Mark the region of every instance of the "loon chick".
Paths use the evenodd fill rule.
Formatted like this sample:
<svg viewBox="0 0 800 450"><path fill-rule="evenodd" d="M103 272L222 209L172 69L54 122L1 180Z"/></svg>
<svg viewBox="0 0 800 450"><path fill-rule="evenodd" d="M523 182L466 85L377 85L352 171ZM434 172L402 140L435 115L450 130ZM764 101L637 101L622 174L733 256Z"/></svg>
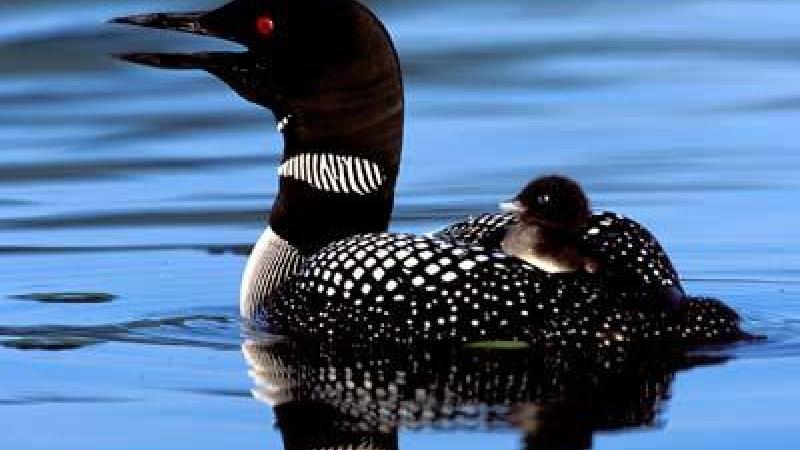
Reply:
<svg viewBox="0 0 800 450"><path fill-rule="evenodd" d="M511 202L502 205L506 210L515 214L516 223L511 225L501 244L502 250L550 273L561 273L574 272L582 269L593 273L597 268L593 261L581 255L578 245L580 240L581 227L586 224L591 216L588 198L579 184L573 180L559 175L540 177L530 182Z"/></svg>
<svg viewBox="0 0 800 450"><path fill-rule="evenodd" d="M274 332L305 337L393 340L400 343L452 340L462 342L499 339L518 340L565 348L623 348L629 344L655 341L686 343L735 340L741 336L736 313L717 301L684 301L674 310L647 308L642 286L681 286L668 258L651 234L634 222L618 216L591 216L579 244L608 271L630 276L631 282L609 290L604 277L584 271L554 274L501 252L501 241L515 221L514 215L487 216L456 225L432 237L386 233L392 208L402 144L404 102L400 66L392 41L382 23L362 5L352 0L236 0L211 12L149 14L119 18L115 22L223 38L244 45L247 51L185 54L135 53L120 55L123 60L156 67L205 70L221 79L246 99L273 111L284 140L279 192L270 216L270 225L252 253L242 282L241 309L243 317L265 323Z"/></svg>
<svg viewBox="0 0 800 450"><path fill-rule="evenodd" d="M615 229L608 228L615 218L606 217L602 220L593 220L589 200L582 188L575 180L559 175L551 175L533 179L511 202L501 205L515 217L501 243L501 248L506 252L550 273L566 273L581 270L594 273L601 269L598 261L607 260L603 273L607 291L616 289L615 295L621 298L632 295L641 300L649 300L656 308L672 310L678 308L684 296L677 273L655 237L638 224L628 219L617 217ZM588 227L591 222L600 226Z"/></svg>

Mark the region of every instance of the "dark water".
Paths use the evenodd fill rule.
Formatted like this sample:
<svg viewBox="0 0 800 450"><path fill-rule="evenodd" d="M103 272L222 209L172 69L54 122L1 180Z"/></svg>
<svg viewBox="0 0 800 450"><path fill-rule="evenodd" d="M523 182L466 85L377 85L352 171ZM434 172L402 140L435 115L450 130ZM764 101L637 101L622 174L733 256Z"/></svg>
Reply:
<svg viewBox="0 0 800 450"><path fill-rule="evenodd" d="M595 415L594 449L794 449L800 447L800 281L798 220L800 116L800 6L790 1L561 1L427 2L376 0L373 4L394 33L406 70L409 106L407 138L393 229L424 232L467 214L489 211L535 173L559 171L584 181L597 207L618 210L645 222L665 243L693 293L723 297L746 316L748 329L769 336L768 342L721 350L726 359L680 371L670 383L633 377L640 390L620 390L613 376L593 388L612 394L598 400L577 396ZM260 234L275 191L280 144L269 114L239 100L220 83L201 73L175 73L128 66L108 58L109 52L225 48L225 44L104 24L109 17L127 13L201 8L204 2L6 0L0 7L0 368L0 449L281 448L273 409L252 397L236 304L244 253ZM406 426L398 434L401 449L509 449L521 447L523 432L511 426L448 427ZM617 394L641 396L640 417L615 422L608 416ZM666 389L655 406L648 388ZM569 408L551 424L575 416ZM577 432L565 425L562 436Z"/></svg>

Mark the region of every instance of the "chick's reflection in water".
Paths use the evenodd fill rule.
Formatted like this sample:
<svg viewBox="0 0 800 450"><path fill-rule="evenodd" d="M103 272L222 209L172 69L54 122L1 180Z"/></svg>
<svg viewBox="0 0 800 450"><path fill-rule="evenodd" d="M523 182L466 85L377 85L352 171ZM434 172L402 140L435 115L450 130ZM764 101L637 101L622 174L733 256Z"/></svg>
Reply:
<svg viewBox="0 0 800 450"><path fill-rule="evenodd" d="M595 432L659 426L661 406L669 396L671 382L677 372L699 365L720 363L724 358L680 353L640 355L634 360L597 356L576 360L572 355L569 360L556 353L491 346L455 348L395 348L362 344L341 345L252 340L244 343L243 350L255 383L254 396L272 406L286 450L337 449L399 449L398 432L404 430L474 431L479 432L519 430L525 449L590 449Z"/></svg>

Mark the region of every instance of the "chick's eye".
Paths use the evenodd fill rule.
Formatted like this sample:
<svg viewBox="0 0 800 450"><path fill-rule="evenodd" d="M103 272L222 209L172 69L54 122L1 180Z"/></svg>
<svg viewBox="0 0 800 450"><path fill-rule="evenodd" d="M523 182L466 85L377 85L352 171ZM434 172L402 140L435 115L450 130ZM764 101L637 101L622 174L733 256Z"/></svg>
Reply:
<svg viewBox="0 0 800 450"><path fill-rule="evenodd" d="M275 23L271 16L262 16L257 19L256 24L256 29L260 35L267 37L273 34L275 27Z"/></svg>

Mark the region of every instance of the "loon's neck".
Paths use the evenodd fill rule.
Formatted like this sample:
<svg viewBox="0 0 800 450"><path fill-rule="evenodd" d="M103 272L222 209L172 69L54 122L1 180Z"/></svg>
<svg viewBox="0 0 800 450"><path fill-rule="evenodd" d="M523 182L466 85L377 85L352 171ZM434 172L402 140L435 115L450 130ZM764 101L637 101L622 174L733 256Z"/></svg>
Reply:
<svg viewBox="0 0 800 450"><path fill-rule="evenodd" d="M386 231L390 220L402 146L403 132L403 109L402 86L398 80L386 80L358 90L358 95L348 95L346 89L333 91L329 94L317 94L312 101L298 102L283 111L278 123L284 138L284 154L280 174L280 189L272 210L270 221L271 229L303 254L311 254L330 242L355 234Z"/></svg>
<svg viewBox="0 0 800 450"><path fill-rule="evenodd" d="M288 77L280 85L291 86L276 96L272 109L279 121L283 120L284 152L280 175L280 189L270 216L271 230L304 255L312 254L330 242L361 233L386 231L390 220L403 140L404 108L402 75L398 56L389 34L372 12L362 5L355 3L346 20L353 23L350 29L353 34L348 45L325 53L324 70L298 71L294 76L303 82L293 84ZM300 66L313 68L319 65L303 61L303 55L297 55Z"/></svg>

